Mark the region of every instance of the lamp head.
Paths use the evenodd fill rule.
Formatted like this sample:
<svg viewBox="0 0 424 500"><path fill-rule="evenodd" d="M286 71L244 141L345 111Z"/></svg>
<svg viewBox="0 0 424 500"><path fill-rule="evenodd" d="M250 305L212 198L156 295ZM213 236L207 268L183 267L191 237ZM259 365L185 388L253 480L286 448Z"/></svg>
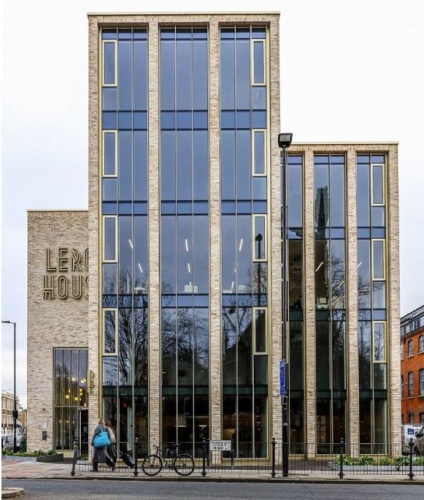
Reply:
<svg viewBox="0 0 424 500"><path fill-rule="evenodd" d="M278 136L278 143L279 147L283 149L287 148L291 145L293 133L279 133Z"/></svg>

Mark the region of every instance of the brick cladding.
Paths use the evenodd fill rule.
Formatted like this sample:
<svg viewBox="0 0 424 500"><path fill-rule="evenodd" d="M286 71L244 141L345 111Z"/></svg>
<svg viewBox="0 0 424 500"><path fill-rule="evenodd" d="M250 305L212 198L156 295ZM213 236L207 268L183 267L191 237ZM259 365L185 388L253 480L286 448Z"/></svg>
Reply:
<svg viewBox="0 0 424 500"><path fill-rule="evenodd" d="M71 298L61 299L56 296L52 299L43 299L44 276L49 275L71 277L70 272L46 272L46 248L51 252L50 266L58 266L58 248L76 249L83 253L88 247L88 211L28 211L28 289L27 358L28 430L28 450L38 449L45 450L54 448L53 440L53 416L54 412L53 389L53 356L54 348L88 348L88 292L84 292L80 299ZM42 430L47 430L47 440L42 440ZM88 276L88 271L82 270L81 275ZM69 261L65 266L70 267Z"/></svg>

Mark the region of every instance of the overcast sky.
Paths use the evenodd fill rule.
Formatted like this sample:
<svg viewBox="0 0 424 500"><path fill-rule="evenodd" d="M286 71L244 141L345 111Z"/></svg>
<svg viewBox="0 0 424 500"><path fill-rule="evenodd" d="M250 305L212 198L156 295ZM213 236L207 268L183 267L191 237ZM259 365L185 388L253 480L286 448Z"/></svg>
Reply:
<svg viewBox="0 0 424 500"><path fill-rule="evenodd" d="M17 322L17 394L26 407L26 363L27 209L88 209L88 34L87 12L174 12L198 12L203 5L211 12L269 11L281 13L281 129L294 132L294 142L323 141L399 141L401 284L401 315L424 304L424 260L421 254L424 244L422 196L424 183L423 147L424 119L424 0L271 0L253 1L215 0L206 4L198 2L157 0L153 3L128 0L1 0L2 22L2 319ZM13 391L13 325L2 325L2 389ZM155 5L154 11L142 10L149 5Z"/></svg>

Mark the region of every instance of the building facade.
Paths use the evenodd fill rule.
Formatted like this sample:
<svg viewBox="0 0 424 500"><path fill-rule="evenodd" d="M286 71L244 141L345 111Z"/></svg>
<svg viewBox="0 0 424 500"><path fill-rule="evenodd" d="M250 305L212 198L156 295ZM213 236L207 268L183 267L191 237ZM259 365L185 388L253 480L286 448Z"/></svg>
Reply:
<svg viewBox="0 0 424 500"><path fill-rule="evenodd" d="M145 451L153 444L176 443L198 457L202 438L232 440L236 457L269 458L272 437L281 442L283 418L280 397L280 360L287 359L287 416L290 450L314 456L332 451L342 436L348 443L361 443L360 453L390 452L390 444L400 442L400 377L398 360L399 286L397 145L393 143L369 144L297 144L290 147L286 166L287 200L283 200L282 158L277 139L280 129L279 13L250 14L89 15L89 213L78 213L78 224L87 224L77 237L77 224L68 224L69 235L51 232L51 250L58 260L51 262L41 231L30 230L29 266L29 309L37 296L55 326L36 337L49 351L44 370L54 374L55 388L46 386L39 401L31 394L38 382L31 353L28 358L34 387L28 387L28 425L39 429L48 407L47 443L29 435L28 446L52 443L65 450L73 439L86 440L99 416L109 419L116 429L120 448L132 450L136 437ZM287 266L287 325L282 324L282 265ZM29 337L42 327L34 309L29 316ZM88 278L85 282L83 243L87 237L89 252ZM51 332L67 330L61 324L72 327L72 342ZM80 308L76 322L64 315L67 308ZM38 267L48 289L40 296ZM283 244L287 244L287 263L282 263ZM286 206L287 234L281 231Z"/></svg>
<svg viewBox="0 0 424 500"><path fill-rule="evenodd" d="M401 338L400 336L401 374L402 424L407 424L424 425L424 307L420 307L401 318Z"/></svg>
<svg viewBox="0 0 424 500"><path fill-rule="evenodd" d="M14 430L14 424L13 413L15 405L15 399L14 394L7 391L2 391L1 396L2 415L1 416L1 436L13 436ZM23 410L18 397L16 397L16 406L18 413L18 417L16 420L16 425L17 431L21 436L24 431L26 427L26 416Z"/></svg>

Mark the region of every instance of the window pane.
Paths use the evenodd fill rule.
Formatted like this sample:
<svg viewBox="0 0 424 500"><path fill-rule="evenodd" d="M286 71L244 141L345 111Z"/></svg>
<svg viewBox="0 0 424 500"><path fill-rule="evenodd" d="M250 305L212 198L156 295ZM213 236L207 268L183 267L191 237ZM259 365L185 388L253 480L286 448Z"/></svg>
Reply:
<svg viewBox="0 0 424 500"><path fill-rule="evenodd" d="M373 279L384 279L384 241L373 241Z"/></svg>
<svg viewBox="0 0 424 500"><path fill-rule="evenodd" d="M104 42L104 85L111 85L116 84L115 79L115 70L116 66L115 55L115 42Z"/></svg>
<svg viewBox="0 0 424 500"><path fill-rule="evenodd" d="M264 42L254 41L254 83L264 83L265 79L264 64Z"/></svg>
<svg viewBox="0 0 424 500"><path fill-rule="evenodd" d="M193 279L199 293L209 293L209 252L204 250L209 248L209 224L208 217L204 216L194 216L193 218Z"/></svg>
<svg viewBox="0 0 424 500"><path fill-rule="evenodd" d="M177 134L177 200L192 200L192 155L193 151L192 146L192 131L178 131Z"/></svg>
<svg viewBox="0 0 424 500"><path fill-rule="evenodd" d="M237 40L236 43L236 109L250 109L250 41L248 40Z"/></svg>
<svg viewBox="0 0 424 500"><path fill-rule="evenodd" d="M386 285L384 281L377 281L373 282L373 308L376 309L385 309L386 307Z"/></svg>
<svg viewBox="0 0 424 500"><path fill-rule="evenodd" d="M116 219L108 217L104 219L104 258L107 262L107 260L116 260Z"/></svg>
<svg viewBox="0 0 424 500"><path fill-rule="evenodd" d="M133 157L132 140L132 132L128 131L126 132L120 131L119 136L119 201L128 201L132 200L132 161Z"/></svg>
<svg viewBox="0 0 424 500"><path fill-rule="evenodd" d="M116 132L104 132L104 175L116 175Z"/></svg>
<svg viewBox="0 0 424 500"><path fill-rule="evenodd" d="M254 131L254 174L258 175L265 174L265 131Z"/></svg>
<svg viewBox="0 0 424 500"><path fill-rule="evenodd" d="M192 42L187 40L178 40L176 47L176 102L178 110L187 110L192 109L192 49L191 51Z"/></svg>
<svg viewBox="0 0 424 500"><path fill-rule="evenodd" d="M371 303L370 296L371 298L370 281L370 245L369 241L365 240L359 240L358 243L358 307L361 309L367 309L371 307Z"/></svg>
<svg viewBox="0 0 424 500"><path fill-rule="evenodd" d="M375 166L375 164L372 168L373 182L373 204L383 204L383 165Z"/></svg>
<svg viewBox="0 0 424 500"><path fill-rule="evenodd" d="M162 289L162 293L175 293L176 279L176 256L177 252L175 247L176 231L175 224L177 219L173 216L162 217L161 251Z"/></svg>
<svg viewBox="0 0 424 500"><path fill-rule="evenodd" d="M161 64L161 110L175 110L175 42L172 40L167 40L165 41L161 41L161 52L160 56Z"/></svg>
<svg viewBox="0 0 424 500"><path fill-rule="evenodd" d="M147 110L148 77L147 66L147 41L134 41L134 109L139 110Z"/></svg>
<svg viewBox="0 0 424 500"><path fill-rule="evenodd" d="M266 310L255 310L255 343L256 341L255 349L257 353L263 352L267 352L266 343Z"/></svg>
<svg viewBox="0 0 424 500"><path fill-rule="evenodd" d="M112 353L116 352L116 311L112 310L104 310L104 353Z"/></svg>
<svg viewBox="0 0 424 500"><path fill-rule="evenodd" d="M262 110L266 109L266 87L264 86L256 86L252 88L252 108Z"/></svg>
<svg viewBox="0 0 424 500"><path fill-rule="evenodd" d="M107 179L103 179L103 201L116 201L117 199L117 178L105 178Z"/></svg>
<svg viewBox="0 0 424 500"><path fill-rule="evenodd" d="M193 196L194 200L208 200L209 184L208 165L209 167L208 156L208 136L207 131L193 131Z"/></svg>
<svg viewBox="0 0 424 500"><path fill-rule="evenodd" d="M302 182L302 165L290 165L290 161L287 169L288 195L288 227L299 228L303 226L302 193L303 193Z"/></svg>
<svg viewBox="0 0 424 500"><path fill-rule="evenodd" d="M359 165L358 163L357 170L357 214L358 222L357 220L358 227L366 227L370 226L370 208L369 193L370 189L369 172L369 165Z"/></svg>
<svg viewBox="0 0 424 500"><path fill-rule="evenodd" d="M207 41L205 40L193 42L193 109L205 110L208 109L208 62Z"/></svg>
<svg viewBox="0 0 424 500"><path fill-rule="evenodd" d="M385 208L383 207L372 207L372 226L375 227L385 227Z"/></svg>
<svg viewBox="0 0 424 500"><path fill-rule="evenodd" d="M132 42L128 41L118 41L118 79L119 83L118 88L119 110L132 110L132 67L133 69L132 60Z"/></svg>
<svg viewBox="0 0 424 500"><path fill-rule="evenodd" d="M236 155L237 169L237 184L236 188L237 192L237 199L242 200L251 200L251 152L250 131L242 131L237 131L237 151Z"/></svg>
<svg viewBox="0 0 424 500"><path fill-rule="evenodd" d="M176 136L174 131L163 131L161 135L161 180L162 200L176 200Z"/></svg>
<svg viewBox="0 0 424 500"><path fill-rule="evenodd" d="M358 326L358 338L359 360L359 386L360 390L369 390L371 387L370 377L371 335L371 322L360 322Z"/></svg>
<svg viewBox="0 0 424 500"><path fill-rule="evenodd" d="M343 227L345 225L344 214L345 189L344 182L344 165L338 165L331 165L330 170L330 181L331 197L330 201L331 211L331 226Z"/></svg>
<svg viewBox="0 0 424 500"><path fill-rule="evenodd" d="M315 164L314 170L315 192L315 226L319 228L324 228L329 226L329 189L328 166L324 164ZM316 156L315 161L318 160Z"/></svg>
<svg viewBox="0 0 424 500"><path fill-rule="evenodd" d="M374 361L385 361L385 323L374 323Z"/></svg>
<svg viewBox="0 0 424 500"><path fill-rule="evenodd" d="M254 247L254 254L256 260L262 260L266 258L266 233L265 217L255 217L254 220L255 225L254 230L254 236L255 240Z"/></svg>
<svg viewBox="0 0 424 500"><path fill-rule="evenodd" d="M234 40L221 40L221 109L235 109L235 53Z"/></svg>
<svg viewBox="0 0 424 500"><path fill-rule="evenodd" d="M117 109L117 91L116 87L106 87L104 88L103 89L103 111L116 111Z"/></svg>
<svg viewBox="0 0 424 500"><path fill-rule="evenodd" d="M221 193L222 199L233 200L236 198L235 193L235 131L221 131Z"/></svg>

